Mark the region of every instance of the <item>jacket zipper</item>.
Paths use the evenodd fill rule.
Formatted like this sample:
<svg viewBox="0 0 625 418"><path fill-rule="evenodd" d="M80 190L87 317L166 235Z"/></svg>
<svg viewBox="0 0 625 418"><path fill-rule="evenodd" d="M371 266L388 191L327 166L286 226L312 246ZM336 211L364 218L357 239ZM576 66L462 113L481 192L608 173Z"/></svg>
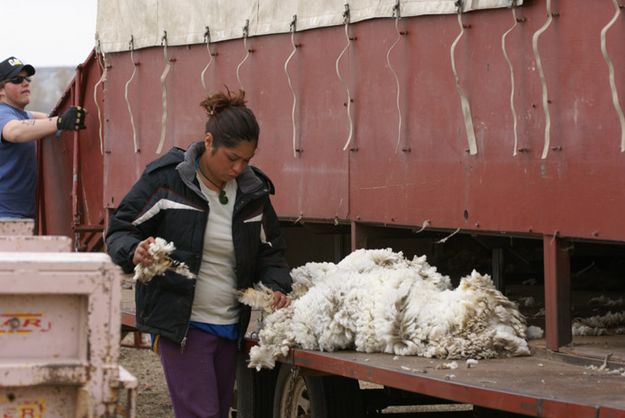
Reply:
<svg viewBox="0 0 625 418"><path fill-rule="evenodd" d="M187 335L190 328L190 319L192 307L190 307L189 310L187 317L187 323L185 331L183 338L180 343L180 353L183 354L187 341ZM195 284L194 282L194 292L195 290L196 282Z"/></svg>
<svg viewBox="0 0 625 418"><path fill-rule="evenodd" d="M183 354L187 341L187 335L189 328L189 324L187 324L187 325L183 339L181 340L180 347L180 353Z"/></svg>

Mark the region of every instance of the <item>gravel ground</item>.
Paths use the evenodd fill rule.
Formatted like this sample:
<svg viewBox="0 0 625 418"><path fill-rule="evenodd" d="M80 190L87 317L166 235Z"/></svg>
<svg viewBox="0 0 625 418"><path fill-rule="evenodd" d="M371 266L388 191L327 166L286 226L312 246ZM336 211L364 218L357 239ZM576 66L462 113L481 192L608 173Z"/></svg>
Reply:
<svg viewBox="0 0 625 418"><path fill-rule="evenodd" d="M134 376L138 379L136 414L136 418L174 418L174 416L162 368L157 354L147 349L139 349L135 348L121 347L119 363Z"/></svg>

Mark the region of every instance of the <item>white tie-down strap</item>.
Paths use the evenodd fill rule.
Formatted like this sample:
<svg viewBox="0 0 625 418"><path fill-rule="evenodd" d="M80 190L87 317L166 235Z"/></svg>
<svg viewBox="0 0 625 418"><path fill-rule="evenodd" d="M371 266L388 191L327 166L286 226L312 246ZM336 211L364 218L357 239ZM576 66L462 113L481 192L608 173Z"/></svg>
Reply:
<svg viewBox="0 0 625 418"><path fill-rule="evenodd" d="M244 87L240 77L240 69L249 57L250 50L247 46L247 40L249 32L249 19L247 19L244 27L243 28L243 43L245 55L242 61L238 65L236 69L236 77L241 89L244 90Z"/></svg>
<svg viewBox="0 0 625 418"><path fill-rule="evenodd" d="M296 110L297 104L297 97L288 69L289 63L297 51L297 45L295 42L295 38L297 15L294 15L291 24L291 40L292 50L284 64L284 70L293 99L291 112L292 128L292 138L293 156L297 158L298 153L302 151L301 148L297 142Z"/></svg>
<svg viewBox="0 0 625 418"><path fill-rule="evenodd" d="M137 65L134 60L134 39L132 35L129 44L130 54L130 58L133 69L132 73L130 77L125 84L124 93L124 97L126 102L130 120L131 124L133 140L134 150L135 153L139 152L140 150L137 137L135 124L131 106L130 101L128 96L128 92L129 86L135 75Z"/></svg>
<svg viewBox="0 0 625 418"><path fill-rule="evenodd" d="M207 86L205 80L205 74L213 62L214 60L214 55L211 50L210 47L211 38L210 37L210 28L206 25L205 40L207 49L209 57L209 60L207 64L202 71L200 75L200 77L201 83L205 91L206 89L207 91Z"/></svg>
<svg viewBox="0 0 625 418"><path fill-rule="evenodd" d="M514 102L515 94L515 84L514 69L511 61L508 55L506 44L507 36L517 27L518 23L516 12L516 5L514 1L511 9L512 11L513 25L502 35L501 44L504 57L509 67L511 88L510 91L510 107L513 120L514 145L513 148L513 156L517 155L518 144L517 115Z"/></svg>
<svg viewBox="0 0 625 418"><path fill-rule="evenodd" d="M164 48L164 55L165 67L160 79L161 88L162 92L162 106L161 129L160 138L156 153L159 154L161 153L166 138L167 122L167 94L166 81L171 65L168 55L167 51L168 43L167 36L167 32L165 31L162 39Z"/></svg>
<svg viewBox="0 0 625 418"><path fill-rule="evenodd" d="M443 238L435 242L437 244L442 244L446 242L448 240L455 235L460 232L460 228L458 228L450 234Z"/></svg>
<svg viewBox="0 0 625 418"><path fill-rule="evenodd" d="M456 67L455 60L455 49L465 30L462 20L462 4L460 1L458 8L457 18L460 29L460 32L452 44L450 51L452 71L455 79L456 89L461 101L461 108L463 116L469 150L470 155L477 155L477 148L470 105L469 101L462 88Z"/></svg>
<svg viewBox="0 0 625 418"><path fill-rule="evenodd" d="M97 110L98 120L98 133L100 146L100 150L102 155L104 154L103 135L101 110L97 98L97 92L98 86L107 80L107 70L106 58L105 53L100 50L100 45L99 40L96 49L96 57L101 57L101 60L97 58L97 60L102 72L101 76L94 86L93 95L94 102Z"/></svg>
<svg viewBox="0 0 625 418"><path fill-rule="evenodd" d="M339 64L343 56L349 49L351 45L351 38L349 34L350 12L349 4L345 4L345 10L343 15L345 35L347 42L344 48L339 55L335 63L335 69L338 77L346 92L347 99L346 104L346 109L348 121L348 137L342 151L347 150L352 141L353 131L353 121L351 111L351 106L352 98L348 84L342 76L340 70Z"/></svg>
<svg viewBox="0 0 625 418"><path fill-rule="evenodd" d="M601 50L605 61L608 66L609 74L609 80L613 105L618 115L621 129L621 136L620 151L625 153L625 117L620 102L616 85L614 67L607 50L606 41L606 34L616 21L621 13L619 4L616 0L612 0L615 8L615 13L609 23L601 30Z"/></svg>
<svg viewBox="0 0 625 418"><path fill-rule="evenodd" d="M532 39L532 46L538 71L540 77L542 89L542 104L545 117L544 144L541 159L546 159L549 151L550 143L550 132L551 122L550 113L548 105L549 100L548 97L548 92L546 80L538 47L538 42L540 37L549 27L553 19L551 8L551 0L546 0L547 19L543 26L534 33Z"/></svg>
<svg viewBox="0 0 625 418"><path fill-rule="evenodd" d="M399 0L397 0L395 7L393 9L394 24L397 35L395 40L388 49L386 56L386 60L387 66L393 77L395 83L396 95L396 106L398 121L395 153L398 153L401 143L402 121L402 116L400 104L400 98L401 94L400 83L397 73L393 67L390 58L391 53L400 40L402 35L399 30L398 23L401 17Z"/></svg>
<svg viewBox="0 0 625 418"><path fill-rule="evenodd" d="M141 224L147 221L157 215L160 211L165 210L173 209L180 210L190 210L201 211L201 209L185 204L168 199L159 199L151 208L133 222L132 221L132 225L136 226Z"/></svg>

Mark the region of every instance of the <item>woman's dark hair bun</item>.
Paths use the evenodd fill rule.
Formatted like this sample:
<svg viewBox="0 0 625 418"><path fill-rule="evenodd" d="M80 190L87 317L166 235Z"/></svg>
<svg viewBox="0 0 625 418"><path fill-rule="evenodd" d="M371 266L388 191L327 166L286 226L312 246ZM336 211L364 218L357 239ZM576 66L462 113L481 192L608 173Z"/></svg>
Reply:
<svg viewBox="0 0 625 418"><path fill-rule="evenodd" d="M217 148L224 146L229 148L238 146L241 141L251 141L258 142L259 134L259 128L258 123L253 113L246 105L245 92L240 89L234 92L226 88L225 92L216 92L211 94L203 100L200 104L206 111L208 116L205 126L205 133L210 133L213 137L213 147Z"/></svg>
<svg viewBox="0 0 625 418"><path fill-rule="evenodd" d="M226 92L218 92L210 95L199 104L205 109L209 116L213 116L220 113L226 109L232 107L244 107L246 103L244 91L240 89L236 92L233 92L227 89Z"/></svg>

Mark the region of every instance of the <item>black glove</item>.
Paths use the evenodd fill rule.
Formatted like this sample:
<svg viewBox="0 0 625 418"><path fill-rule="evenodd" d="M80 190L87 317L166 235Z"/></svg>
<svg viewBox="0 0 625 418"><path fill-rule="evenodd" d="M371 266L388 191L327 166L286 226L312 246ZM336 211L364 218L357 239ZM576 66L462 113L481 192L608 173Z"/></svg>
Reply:
<svg viewBox="0 0 625 418"><path fill-rule="evenodd" d="M76 107L71 107L57 119L57 130L68 130L75 131L86 128L85 127L84 121L86 113L85 109L79 106L74 106Z"/></svg>

